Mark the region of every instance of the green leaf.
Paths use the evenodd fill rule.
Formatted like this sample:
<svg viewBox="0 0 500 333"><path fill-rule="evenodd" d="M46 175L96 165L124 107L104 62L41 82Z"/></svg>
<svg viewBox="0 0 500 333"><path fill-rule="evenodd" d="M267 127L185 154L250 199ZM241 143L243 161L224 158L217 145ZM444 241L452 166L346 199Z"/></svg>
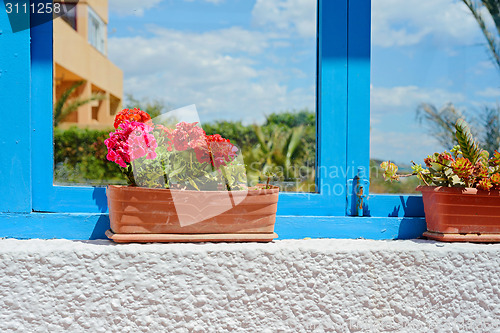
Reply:
<svg viewBox="0 0 500 333"><path fill-rule="evenodd" d="M470 129L468 125L464 119L458 119L455 125L456 131L456 137L460 146L462 153L463 157L469 159L473 165L477 162L481 155L483 151L478 145L475 141L471 133Z"/></svg>
<svg viewBox="0 0 500 333"><path fill-rule="evenodd" d="M64 118L62 115L62 110L64 105L73 92L80 86L84 84L86 82L83 80L75 82L71 87L70 87L62 93L61 97L57 100L54 106L54 127L56 127L60 121Z"/></svg>
<svg viewBox="0 0 500 333"><path fill-rule="evenodd" d="M190 180L188 180L191 185L199 191L200 191L200 190L197 185L195 181L191 178L188 179Z"/></svg>
<svg viewBox="0 0 500 333"><path fill-rule="evenodd" d="M57 100L54 106L53 115L53 126L57 127L62 120L70 114L77 110L81 106L96 100L102 100L106 99L106 95L99 93L93 93L87 98L83 98L79 97L69 100L70 96L74 93L77 88L86 83L86 81L82 80L76 82L70 87L62 93L61 97Z"/></svg>
<svg viewBox="0 0 500 333"><path fill-rule="evenodd" d="M292 164L293 157L299 146L302 141L302 139L304 135L305 130L304 126L298 126L300 127L293 128L292 133L286 154L286 167L289 168Z"/></svg>
<svg viewBox="0 0 500 333"><path fill-rule="evenodd" d="M261 127L257 125L253 125L254 130L261 148L264 153L268 153L269 150L268 149L267 143L263 133Z"/></svg>
<svg viewBox="0 0 500 333"><path fill-rule="evenodd" d="M245 183L247 182L247 178L245 174L243 173L238 173L238 178L239 182Z"/></svg>
<svg viewBox="0 0 500 333"><path fill-rule="evenodd" d="M488 166L489 156L489 152L485 150L482 150L480 154L479 159L483 165Z"/></svg>
<svg viewBox="0 0 500 333"><path fill-rule="evenodd" d="M169 178L171 178L181 173L185 170L186 166L187 165L181 165L169 173Z"/></svg>

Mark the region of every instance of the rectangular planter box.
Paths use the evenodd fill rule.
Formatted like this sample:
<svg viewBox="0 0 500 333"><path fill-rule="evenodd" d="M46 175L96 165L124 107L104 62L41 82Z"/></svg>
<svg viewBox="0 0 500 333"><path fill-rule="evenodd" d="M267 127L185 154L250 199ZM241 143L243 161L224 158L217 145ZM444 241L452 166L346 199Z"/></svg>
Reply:
<svg viewBox="0 0 500 333"><path fill-rule="evenodd" d="M274 230L279 190L276 186L270 189L257 188L246 191L196 191L161 189L152 189L136 187L118 186L108 186L107 191L111 231L107 233L114 241L215 241L219 240L232 241L248 240L263 241L269 241L276 237Z"/></svg>

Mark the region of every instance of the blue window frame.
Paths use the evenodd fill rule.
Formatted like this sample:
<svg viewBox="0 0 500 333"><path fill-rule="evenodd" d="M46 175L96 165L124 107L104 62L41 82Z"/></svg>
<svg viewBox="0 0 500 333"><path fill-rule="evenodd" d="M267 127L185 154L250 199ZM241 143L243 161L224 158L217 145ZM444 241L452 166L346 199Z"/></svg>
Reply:
<svg viewBox="0 0 500 333"><path fill-rule="evenodd" d="M346 0L340 1L318 0L318 44L317 131L317 183L318 193L280 193L276 230L281 238L295 238L314 237L386 239L418 237L425 229L421 198L413 196L387 195L371 195L365 201L365 217L346 217L347 194L352 190L346 186L359 166L369 170L370 50L370 0ZM0 135L0 143L8 153L2 158L0 180L11 198L0 205L0 236L27 238L34 237L50 238L54 237L75 239L104 238L104 231L109 225L105 187L73 187L53 185L53 141L51 112L53 75L52 46L52 21L24 31L0 35L0 48L17 50L15 61L9 58L7 75L0 77L0 83L6 87L3 91L13 91L6 99L6 109L19 109L20 120ZM11 31L5 12L0 12L0 30ZM12 177L17 172L20 176Z"/></svg>

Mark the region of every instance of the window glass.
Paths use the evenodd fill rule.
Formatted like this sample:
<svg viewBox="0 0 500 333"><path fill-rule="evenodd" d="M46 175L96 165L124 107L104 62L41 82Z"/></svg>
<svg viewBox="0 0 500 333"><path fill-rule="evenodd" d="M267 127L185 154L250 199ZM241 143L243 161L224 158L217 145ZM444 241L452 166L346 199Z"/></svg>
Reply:
<svg viewBox="0 0 500 333"><path fill-rule="evenodd" d="M91 45L101 52L101 53L106 54L105 45L106 35L105 28L105 24L102 20L94 11L91 6L87 6L88 8L88 41L90 45Z"/></svg>
<svg viewBox="0 0 500 333"><path fill-rule="evenodd" d="M202 127L207 134L219 134L234 143L241 149L251 184L265 181L264 170L273 173L272 182L285 191L315 192L316 140L316 84L317 72L316 49L316 0L249 0L135 1L103 1L78 2L78 31L64 29L59 18L54 20L54 90L55 104L54 157L54 184L59 185L101 185L126 182L117 165L106 160L106 148L103 142L113 129L113 118L121 109L138 107L154 116L192 104L196 105Z"/></svg>
<svg viewBox="0 0 500 333"><path fill-rule="evenodd" d="M456 144L452 132L445 127L452 126L458 117L464 117L470 123L477 138L490 151L497 149L500 141L499 123L500 69L495 53L489 48L485 34L471 10L465 3L481 3L473 1L439 0L411 0L405 1L383 0L372 0L371 100L371 180L370 191L382 193L413 193L418 181L414 178L392 183L384 182L378 166L382 160L390 160L399 165L400 171L410 173L411 160L424 166L423 160L428 155L450 149ZM487 8L478 6L477 13L485 23L485 28L498 44L499 32Z"/></svg>

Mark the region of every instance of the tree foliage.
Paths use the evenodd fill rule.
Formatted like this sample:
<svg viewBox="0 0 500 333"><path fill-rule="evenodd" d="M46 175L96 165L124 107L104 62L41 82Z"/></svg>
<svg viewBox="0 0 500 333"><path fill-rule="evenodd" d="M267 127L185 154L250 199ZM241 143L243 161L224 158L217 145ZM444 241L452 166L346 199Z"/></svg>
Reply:
<svg viewBox="0 0 500 333"><path fill-rule="evenodd" d="M109 162L106 158L107 150L103 140L109 137L110 130L93 130L71 127L70 129L64 130L57 128L54 129L54 179L56 183L63 184L80 184L103 185L111 183L125 184L126 182L118 166L114 163Z"/></svg>
<svg viewBox="0 0 500 333"><path fill-rule="evenodd" d="M226 138L230 139L232 143L242 149L249 147L253 147L258 142L256 134L252 127L253 126L249 126L243 125L241 121L217 121L210 123L202 124L202 126L205 131L207 135L220 134Z"/></svg>
<svg viewBox="0 0 500 333"><path fill-rule="evenodd" d="M296 111L290 111L278 113L273 113L267 116L265 125L278 124L291 128L301 126L301 125L306 126L313 128L315 125L315 113L307 109Z"/></svg>
<svg viewBox="0 0 500 333"><path fill-rule="evenodd" d="M483 129L482 134L480 137L481 146L493 156L495 150L497 150L500 146L500 105L495 108L486 106L483 111L482 116L480 120L480 125Z"/></svg>
<svg viewBox="0 0 500 333"><path fill-rule="evenodd" d="M172 109L166 103L159 99L147 99L139 100L135 98L132 94L126 94L125 103L124 102L125 107L129 109L138 108L144 111L149 114L153 118L154 118Z"/></svg>
<svg viewBox="0 0 500 333"><path fill-rule="evenodd" d="M454 134L454 126L457 120L464 117L463 116L462 112L455 107L451 102L447 104L438 110L434 105L427 103L421 103L417 109L417 120L419 123L423 123L428 126L431 135L435 137L442 146L447 147L452 147L457 144L456 138Z"/></svg>
<svg viewBox="0 0 500 333"><path fill-rule="evenodd" d="M316 131L315 126L316 122L315 113L306 109L297 111L287 111L268 115L263 125L244 125L240 122L219 121L202 125L207 134L220 133L237 145L242 151L247 170L248 178L252 185L259 182L264 182L267 178L267 174L273 174L288 190L299 191L315 191Z"/></svg>

